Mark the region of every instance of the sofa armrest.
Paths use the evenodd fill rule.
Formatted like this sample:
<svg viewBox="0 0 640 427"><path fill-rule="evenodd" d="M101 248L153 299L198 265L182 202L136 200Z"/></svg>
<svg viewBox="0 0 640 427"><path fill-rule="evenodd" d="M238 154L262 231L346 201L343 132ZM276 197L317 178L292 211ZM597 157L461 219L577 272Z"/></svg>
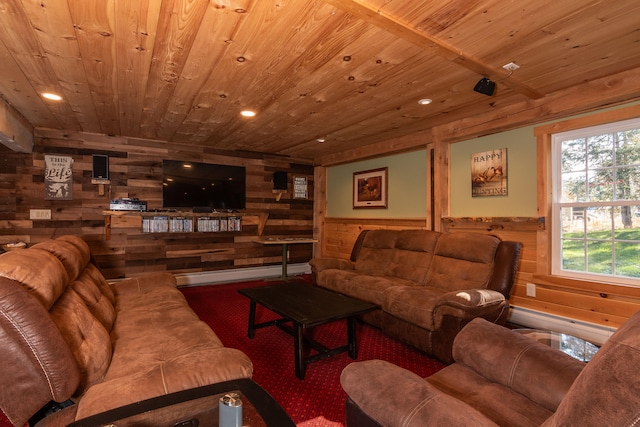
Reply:
<svg viewBox="0 0 640 427"><path fill-rule="evenodd" d="M507 328L492 323L480 318L476 318L467 324L457 335L453 344L453 357L456 362L464 365L490 380L508 387L550 410L554 412L585 365L584 363L568 355Z"/></svg>
<svg viewBox="0 0 640 427"><path fill-rule="evenodd" d="M465 290L449 292L442 295L435 304L434 311L436 329L440 327L444 316L452 316L467 321L485 314L494 312L495 308L506 304L504 295L496 291L485 289L473 289L469 290Z"/></svg>
<svg viewBox="0 0 640 427"><path fill-rule="evenodd" d="M314 271L317 272L323 271L329 269L353 270L355 264L351 261L346 259L336 258L314 258L309 261L309 263Z"/></svg>
<svg viewBox="0 0 640 427"><path fill-rule="evenodd" d="M461 309L480 308L499 304L505 301L504 295L497 291L486 289L471 289L469 290L464 290L449 292L441 296L436 304L436 307L443 306L459 307Z"/></svg>
<svg viewBox="0 0 640 427"><path fill-rule="evenodd" d="M352 363L342 371L340 380L343 388L351 400L368 416L385 427L415 427L431 425L452 425L495 426L497 425L476 410L459 400L440 391L412 372L382 360L371 360Z"/></svg>

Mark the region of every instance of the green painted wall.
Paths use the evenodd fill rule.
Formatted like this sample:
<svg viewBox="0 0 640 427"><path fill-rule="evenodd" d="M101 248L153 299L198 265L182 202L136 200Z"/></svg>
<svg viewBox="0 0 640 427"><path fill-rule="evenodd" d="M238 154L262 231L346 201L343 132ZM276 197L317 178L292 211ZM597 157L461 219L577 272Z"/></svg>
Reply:
<svg viewBox="0 0 640 427"><path fill-rule="evenodd" d="M533 217L537 216L537 142L533 133L534 125L522 128L451 144L450 213L451 217L473 217L484 216L491 217L514 216ZM397 218L421 218L426 216L426 150L419 151L331 167L327 171L328 190L327 199L327 217L378 218L382 217ZM471 197L471 154L500 148L507 148L507 156L508 196ZM389 209L353 209L351 204L352 196L352 181L354 172L385 167L389 167ZM558 121L640 104L640 102L630 103L562 119Z"/></svg>
<svg viewBox="0 0 640 427"><path fill-rule="evenodd" d="M426 218L426 149L423 150L330 167L327 171L327 217L364 218ZM353 189L353 173L384 167L388 168L388 208L353 209L352 205Z"/></svg>
<svg viewBox="0 0 640 427"><path fill-rule="evenodd" d="M510 216L535 217L537 210L537 200L536 141L532 126L456 143L451 145L450 189L451 187L450 213L451 217L502 216ZM471 190L471 160L472 154L502 148L507 148L507 188L508 194L504 196L472 197Z"/></svg>

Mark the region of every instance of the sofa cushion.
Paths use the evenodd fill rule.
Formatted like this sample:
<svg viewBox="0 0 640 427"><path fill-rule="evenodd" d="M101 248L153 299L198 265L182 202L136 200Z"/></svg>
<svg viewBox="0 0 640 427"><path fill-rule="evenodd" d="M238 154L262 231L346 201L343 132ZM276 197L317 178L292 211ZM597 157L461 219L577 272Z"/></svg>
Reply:
<svg viewBox="0 0 640 427"><path fill-rule="evenodd" d="M78 403L76 419L79 419L132 403L158 396L192 388L240 378L250 378L252 374L252 364L249 358L240 350L222 347L214 348L204 345L198 347L179 350L172 352L165 352L162 359L157 362L131 374L108 379L90 388Z"/></svg>
<svg viewBox="0 0 640 427"><path fill-rule="evenodd" d="M431 331L435 329L434 317L433 312L439 299L446 291L441 289L421 286L395 286L386 289L382 305L383 310L387 313L393 316Z"/></svg>
<svg viewBox="0 0 640 427"><path fill-rule="evenodd" d="M88 246L83 248L70 242L62 241L47 240L33 246L32 249L36 249L48 251L59 259L65 267L70 281L75 280L89 262L90 258L90 252Z"/></svg>
<svg viewBox="0 0 640 427"><path fill-rule="evenodd" d="M366 275L354 270L326 270L319 273L318 284L323 288L382 306L384 302L386 289L397 286L411 286L413 282L395 277L387 276L374 276Z"/></svg>
<svg viewBox="0 0 640 427"><path fill-rule="evenodd" d="M138 305L132 304L127 304L127 307L123 307L123 303L118 305L116 321L111 332L111 337L114 342L123 337L136 337L143 331L150 333L157 331L164 333L163 329L169 326L186 322L190 322L199 320L198 316L190 309L186 309L188 306L186 302L182 300L183 295L179 291L174 288L172 293L168 290L162 292L158 292L153 295L155 301L143 305L144 297L131 298L131 294L127 296L127 300L132 299L138 302ZM174 292L180 293L179 298Z"/></svg>
<svg viewBox="0 0 640 427"><path fill-rule="evenodd" d="M492 381L471 369L459 363L455 363L437 372L425 380L447 395L463 402L474 408L499 425L504 426L535 427L540 426L553 412L529 399L525 396L504 385Z"/></svg>
<svg viewBox="0 0 640 427"><path fill-rule="evenodd" d="M100 290L103 295L104 295L114 307L116 303L116 298L111 286L106 280L96 265L89 263L83 272L91 277L96 285Z"/></svg>
<svg viewBox="0 0 640 427"><path fill-rule="evenodd" d="M457 363L463 364L489 380L510 388L551 411L555 411L573 383L584 367L584 363L537 341L477 317L464 327L456 336L453 347L453 356ZM535 374L536 381L530 381Z"/></svg>
<svg viewBox="0 0 640 427"><path fill-rule="evenodd" d="M434 286L449 291L480 288L486 288L491 275L496 251L500 242L497 237L488 235L471 233L446 233L439 237L426 281L429 286Z"/></svg>
<svg viewBox="0 0 640 427"><path fill-rule="evenodd" d="M371 230L366 235L358 259L355 264L355 270L367 275L380 276L392 276L411 281L417 284L424 283L438 237L440 233L427 230Z"/></svg>
<svg viewBox="0 0 640 427"><path fill-rule="evenodd" d="M371 418L381 425L388 427L458 426L489 426L496 427L497 425L483 416L480 412L460 401L441 392L416 374L385 361L373 359L349 364L341 373L340 382L347 395Z"/></svg>
<svg viewBox="0 0 640 427"><path fill-rule="evenodd" d="M411 282L400 278L387 276L381 277L375 276L357 275L349 282L348 295L354 298L366 301L378 305L382 307L386 297L386 293L390 288L411 286Z"/></svg>
<svg viewBox="0 0 640 427"><path fill-rule="evenodd" d="M56 302L50 311L51 317L61 332L63 337L69 346L80 369L81 375L81 384L76 394L80 394L94 384L99 383L103 379L111 361L112 353L111 341L108 333L102 324L88 309L81 298L73 289L69 288Z"/></svg>
<svg viewBox="0 0 640 427"><path fill-rule="evenodd" d="M349 270L329 269L318 272L317 279L317 285L323 288L336 292L346 294L351 286L350 282L352 279L360 274L354 270Z"/></svg>
<svg viewBox="0 0 640 427"><path fill-rule="evenodd" d="M60 259L46 250L28 250L17 250L4 253L0 258L0 276L19 282L22 286L35 296L48 311L66 288L68 283L68 274Z"/></svg>
<svg viewBox="0 0 640 427"><path fill-rule="evenodd" d="M86 269L80 275L70 286L82 299L84 303L92 314L99 320L107 332L111 332L116 316L115 309L110 299L104 295L100 287L97 285L91 272Z"/></svg>
<svg viewBox="0 0 640 427"><path fill-rule="evenodd" d="M113 346L114 350L113 359L105 380L110 380L151 369L155 366L164 363L177 355L184 354L199 348L223 348L223 344L211 329L203 322L197 319L165 326L158 324L148 329L128 330L128 334L124 334L114 341Z"/></svg>

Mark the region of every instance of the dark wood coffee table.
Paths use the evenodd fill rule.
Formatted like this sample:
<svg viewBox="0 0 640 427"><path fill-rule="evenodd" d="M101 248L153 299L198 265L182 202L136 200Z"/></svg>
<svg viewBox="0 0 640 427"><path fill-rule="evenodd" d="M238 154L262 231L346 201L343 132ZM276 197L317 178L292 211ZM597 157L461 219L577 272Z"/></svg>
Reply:
<svg viewBox="0 0 640 427"><path fill-rule="evenodd" d="M253 339L256 329L271 326L277 326L294 337L295 368L296 376L300 379L304 379L307 364L347 351L350 358L357 359L356 330L356 316L377 309L379 306L314 286L303 283L290 282L244 289L237 291L250 299L250 307L248 325L248 337ZM347 319L347 327L348 343L344 346L330 349L303 334L303 330L342 319ZM255 324L256 304L259 304L280 315L281 319ZM319 353L305 357L305 345L309 345ZM291 321L292 326L287 325Z"/></svg>

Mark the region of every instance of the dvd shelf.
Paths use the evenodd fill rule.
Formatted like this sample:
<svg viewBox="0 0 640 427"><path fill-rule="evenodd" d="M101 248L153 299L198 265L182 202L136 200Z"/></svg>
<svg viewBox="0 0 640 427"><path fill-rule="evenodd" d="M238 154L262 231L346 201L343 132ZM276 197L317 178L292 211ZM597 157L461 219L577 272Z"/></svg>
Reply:
<svg viewBox="0 0 640 427"><path fill-rule="evenodd" d="M211 213L170 212L103 211L105 218L105 235L108 241L111 237L112 228L138 228L143 233L185 233L198 232L205 233L228 232L242 232L245 224L257 226L257 234L261 235L269 215L265 213L248 214L244 213L229 213L225 214L217 212Z"/></svg>
<svg viewBox="0 0 640 427"><path fill-rule="evenodd" d="M200 232L213 232L236 231L241 231L241 217L198 217L197 222L197 230Z"/></svg>
<svg viewBox="0 0 640 427"><path fill-rule="evenodd" d="M190 217L172 217L161 215L157 216L143 217L142 222L142 232L147 233L186 232L214 232L241 231L241 217L197 217L195 223L196 227L194 230L194 219Z"/></svg>

